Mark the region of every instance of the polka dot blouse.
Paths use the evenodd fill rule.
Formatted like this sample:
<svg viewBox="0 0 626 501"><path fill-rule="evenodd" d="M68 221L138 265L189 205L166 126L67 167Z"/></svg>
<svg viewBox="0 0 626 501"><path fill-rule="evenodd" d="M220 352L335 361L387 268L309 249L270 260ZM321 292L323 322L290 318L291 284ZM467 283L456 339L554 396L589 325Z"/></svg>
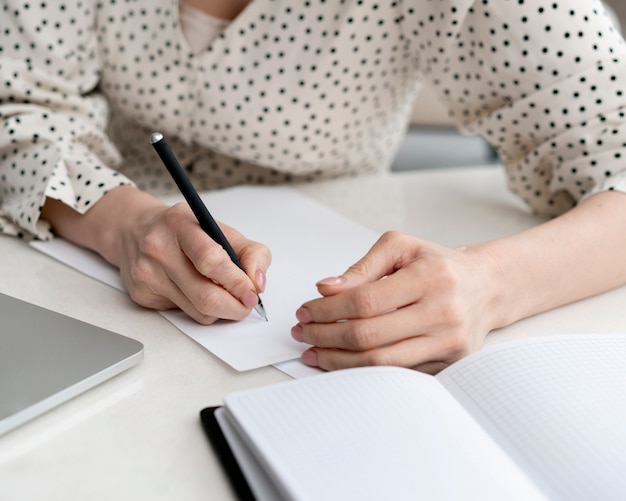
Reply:
<svg viewBox="0 0 626 501"><path fill-rule="evenodd" d="M255 0L202 51L193 51L181 26L177 0L126 1L122 0L4 0L0 14L0 232L49 239L50 231L38 215L46 197L55 198L83 213L112 187L131 182L157 195L174 189L147 140L153 130L164 132L198 189L218 188L240 183L271 183L308 180L388 169L401 140L421 81L428 80L462 130L484 135L497 151L507 171L509 187L538 212L555 215L564 212L583 197L606 189L626 190L626 45L598 0L430 0Z"/></svg>

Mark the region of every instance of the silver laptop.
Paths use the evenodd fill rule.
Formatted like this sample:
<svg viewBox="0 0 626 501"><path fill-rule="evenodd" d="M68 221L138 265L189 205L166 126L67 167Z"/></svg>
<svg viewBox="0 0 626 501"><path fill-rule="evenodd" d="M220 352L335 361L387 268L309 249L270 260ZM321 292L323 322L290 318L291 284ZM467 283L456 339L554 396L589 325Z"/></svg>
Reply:
<svg viewBox="0 0 626 501"><path fill-rule="evenodd" d="M143 346L140 342L9 296L0 293L0 435L112 377L138 363L143 358Z"/></svg>

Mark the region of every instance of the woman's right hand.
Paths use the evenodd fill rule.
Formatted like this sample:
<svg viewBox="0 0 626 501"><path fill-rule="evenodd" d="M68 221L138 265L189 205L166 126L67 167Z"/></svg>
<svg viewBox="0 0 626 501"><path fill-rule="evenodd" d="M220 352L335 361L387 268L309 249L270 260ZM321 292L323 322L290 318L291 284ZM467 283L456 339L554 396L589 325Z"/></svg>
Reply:
<svg viewBox="0 0 626 501"><path fill-rule="evenodd" d="M188 205L184 203L169 206L132 186L121 186L108 192L83 216L67 206L48 198L41 215L51 223L56 233L73 242L96 251L119 269L124 285L135 302L143 306L160 310L179 308L200 324L210 324L219 319L239 320L245 317L258 302L257 294L265 289L266 271L271 262L271 253L266 246L248 239L231 227L220 225L248 274L244 273L231 260L225 250L202 230Z"/></svg>

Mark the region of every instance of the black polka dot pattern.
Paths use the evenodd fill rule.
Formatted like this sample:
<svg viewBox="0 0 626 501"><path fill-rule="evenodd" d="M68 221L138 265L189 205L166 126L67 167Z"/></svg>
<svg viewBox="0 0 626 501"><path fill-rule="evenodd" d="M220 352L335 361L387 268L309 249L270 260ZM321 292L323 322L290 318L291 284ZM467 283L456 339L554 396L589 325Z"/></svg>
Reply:
<svg viewBox="0 0 626 501"><path fill-rule="evenodd" d="M403 134L421 78L433 85L455 120L466 132L483 134L495 147L508 173L509 187L538 212L557 215L592 193L609 189L626 191L626 123L624 119L625 45L598 0L567 2L536 0L415 1L339 0L253 0L204 52L194 55L180 30L178 3L174 0L144 2L71 0L58 2L8 0L1 4L0 23L0 232L49 239L50 233L38 215L46 196L56 198L83 213L112 187L131 182L158 195L174 188L147 142L154 129L165 133L199 189L219 188L239 183L272 183L309 180L383 170L389 167Z"/></svg>
<svg viewBox="0 0 626 501"><path fill-rule="evenodd" d="M483 1L470 3L463 14L453 7L427 19L415 9L418 27L415 31L425 70L454 117L467 132L479 132L490 141L507 169L510 188L539 213L557 215L572 207L581 198L606 189L626 189L626 167L621 157L626 153L626 125L624 121L626 84L625 47L623 38L613 27L600 1L567 2L547 2L540 0Z"/></svg>

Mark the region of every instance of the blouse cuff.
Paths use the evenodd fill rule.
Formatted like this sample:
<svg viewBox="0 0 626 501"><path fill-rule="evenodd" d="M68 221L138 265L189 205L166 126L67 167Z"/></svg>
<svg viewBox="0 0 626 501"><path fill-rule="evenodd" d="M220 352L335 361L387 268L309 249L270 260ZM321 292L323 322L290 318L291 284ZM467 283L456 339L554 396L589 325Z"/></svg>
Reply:
<svg viewBox="0 0 626 501"><path fill-rule="evenodd" d="M53 233L48 222L40 218L42 208L47 198L55 199L83 214L110 190L118 186L135 183L107 165L119 164L119 154L93 135L89 139L66 141L62 139L53 145L49 143L21 149L22 161L37 178L33 183L30 193L5 199L0 210L0 233L31 239L47 240L53 237Z"/></svg>

